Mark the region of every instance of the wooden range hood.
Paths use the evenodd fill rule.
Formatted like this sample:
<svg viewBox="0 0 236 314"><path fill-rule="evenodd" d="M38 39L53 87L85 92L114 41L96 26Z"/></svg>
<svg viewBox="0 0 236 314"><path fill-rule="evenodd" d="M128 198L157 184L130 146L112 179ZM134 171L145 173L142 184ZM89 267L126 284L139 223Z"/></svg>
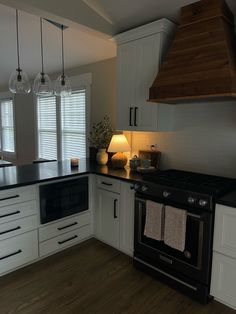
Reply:
<svg viewBox="0 0 236 314"><path fill-rule="evenodd" d="M162 65L158 74L149 92L149 101L153 102L174 104L193 101L206 100L215 100L236 97L236 40L234 30L234 17L224 0L203 0L181 8L181 22L174 40L166 59Z"/></svg>

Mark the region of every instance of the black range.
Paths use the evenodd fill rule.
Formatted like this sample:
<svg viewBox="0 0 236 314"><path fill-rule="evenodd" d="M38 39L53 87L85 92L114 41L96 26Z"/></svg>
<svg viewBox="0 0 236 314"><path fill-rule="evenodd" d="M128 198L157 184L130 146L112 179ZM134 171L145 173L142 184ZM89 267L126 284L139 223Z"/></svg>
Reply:
<svg viewBox="0 0 236 314"><path fill-rule="evenodd" d="M152 174L144 175L143 182L136 182L133 187L136 191L135 200L135 224L134 265L138 268L144 270L176 287L182 291L203 303L208 302L209 294L211 271L214 212L216 199L235 189L236 189L236 180L220 177L177 170L167 170ZM187 215L185 248L183 252L178 251L164 244L164 242L151 239L144 235L147 208L146 203L148 200L186 210Z"/></svg>

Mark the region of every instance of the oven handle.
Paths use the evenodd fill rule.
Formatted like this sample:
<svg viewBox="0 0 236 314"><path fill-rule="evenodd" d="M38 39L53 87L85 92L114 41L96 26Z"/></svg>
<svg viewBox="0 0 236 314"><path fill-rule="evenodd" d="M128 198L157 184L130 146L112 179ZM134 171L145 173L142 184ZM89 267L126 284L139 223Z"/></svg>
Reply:
<svg viewBox="0 0 236 314"><path fill-rule="evenodd" d="M195 218L199 220L202 220L203 216L203 215L194 214L189 212L187 212L187 216L192 217L190 218ZM135 200L142 203L146 203L146 199L141 199L143 198L136 197ZM164 204L163 204L164 206L166 205Z"/></svg>

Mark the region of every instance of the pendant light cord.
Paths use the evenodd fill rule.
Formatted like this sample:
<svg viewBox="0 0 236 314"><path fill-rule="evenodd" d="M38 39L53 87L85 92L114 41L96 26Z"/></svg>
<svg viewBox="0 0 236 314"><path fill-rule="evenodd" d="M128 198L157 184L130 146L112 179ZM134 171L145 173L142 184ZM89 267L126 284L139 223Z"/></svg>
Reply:
<svg viewBox="0 0 236 314"><path fill-rule="evenodd" d="M65 26L61 25L61 37L62 51L62 74L63 78L65 76L64 69L64 37L63 30L64 32L64 27Z"/></svg>
<svg viewBox="0 0 236 314"><path fill-rule="evenodd" d="M17 58L18 66L18 70L20 70L20 62L19 47L19 30L18 15L18 10L16 10L16 27L17 43Z"/></svg>
<svg viewBox="0 0 236 314"><path fill-rule="evenodd" d="M44 62L43 47L43 37L42 22L42 18L40 18L40 26L41 42L41 58L42 70L42 74L44 74Z"/></svg>

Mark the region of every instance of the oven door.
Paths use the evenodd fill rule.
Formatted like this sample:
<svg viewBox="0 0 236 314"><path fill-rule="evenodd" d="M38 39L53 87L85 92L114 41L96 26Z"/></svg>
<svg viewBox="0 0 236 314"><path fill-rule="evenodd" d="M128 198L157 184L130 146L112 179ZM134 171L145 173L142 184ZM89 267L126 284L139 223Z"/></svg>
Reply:
<svg viewBox="0 0 236 314"><path fill-rule="evenodd" d="M170 268L205 284L209 284L210 276L211 245L212 239L212 213L203 211L187 209L186 243L184 252L181 252L166 245L165 245L163 241L159 241L149 238L144 235L144 231L146 216L146 200L138 196L136 197L135 212L135 237L134 246L135 254L145 257L152 262L153 266L157 266L161 269L161 266Z"/></svg>

